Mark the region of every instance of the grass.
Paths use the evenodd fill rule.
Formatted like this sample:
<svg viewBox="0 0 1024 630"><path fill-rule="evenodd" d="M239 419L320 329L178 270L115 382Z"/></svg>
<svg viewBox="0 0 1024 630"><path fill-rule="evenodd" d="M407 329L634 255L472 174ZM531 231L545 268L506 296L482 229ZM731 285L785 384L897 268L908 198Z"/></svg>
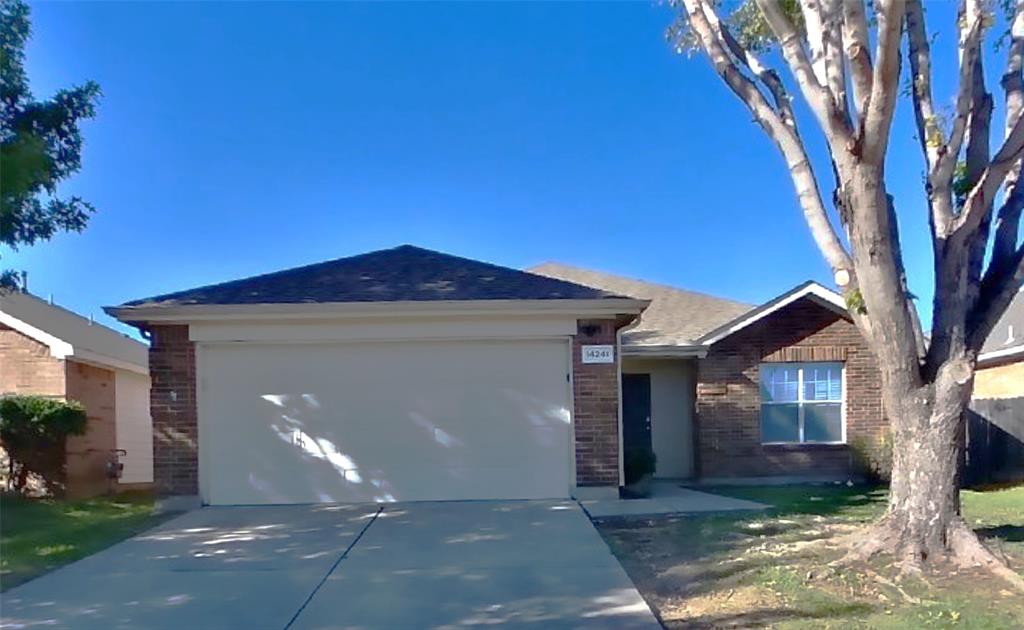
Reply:
<svg viewBox="0 0 1024 630"><path fill-rule="evenodd" d="M100 497L77 501L39 500L0 495L0 590L6 590L56 568L92 554L155 525L167 517L155 514L153 497L147 493L127 493L111 497Z"/></svg>
<svg viewBox="0 0 1024 630"><path fill-rule="evenodd" d="M843 553L836 541L883 512L886 490L839 485L720 487L709 491L773 505L768 511L635 520L608 520L597 527L667 628L773 627L784 628L1024 628L1024 599L987 574L968 571L929 574L922 579L901 579L884 561L852 569L828 566ZM1009 558L1011 566L1024 573L1024 487L985 492L963 491L963 516L987 542Z"/></svg>

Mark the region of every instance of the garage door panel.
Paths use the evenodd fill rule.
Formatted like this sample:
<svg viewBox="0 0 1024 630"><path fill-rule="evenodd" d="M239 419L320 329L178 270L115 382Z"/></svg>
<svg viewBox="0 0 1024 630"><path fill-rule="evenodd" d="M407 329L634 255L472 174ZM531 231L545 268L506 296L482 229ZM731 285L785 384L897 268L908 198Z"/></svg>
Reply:
<svg viewBox="0 0 1024 630"><path fill-rule="evenodd" d="M237 503L564 497L569 487L569 425L566 344L558 341L520 341L305 345L203 345L200 356L203 443L206 447L201 475L208 502Z"/></svg>

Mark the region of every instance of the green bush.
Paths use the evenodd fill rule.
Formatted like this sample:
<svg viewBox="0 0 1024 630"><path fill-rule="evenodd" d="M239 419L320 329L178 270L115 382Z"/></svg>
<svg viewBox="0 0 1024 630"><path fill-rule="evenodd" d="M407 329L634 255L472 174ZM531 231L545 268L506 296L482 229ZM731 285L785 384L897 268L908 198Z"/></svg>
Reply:
<svg viewBox="0 0 1024 630"><path fill-rule="evenodd" d="M893 456L893 447L891 433L887 430L878 441L869 440L865 438L855 438L850 445L855 467L870 485L887 485L891 479L891 475Z"/></svg>
<svg viewBox="0 0 1024 630"><path fill-rule="evenodd" d="M625 482L627 485L635 483L647 475L653 475L656 469L656 455L650 449L637 449L627 449L624 454L624 466Z"/></svg>
<svg viewBox="0 0 1024 630"><path fill-rule="evenodd" d="M66 436L83 434L86 430L87 420L85 409L80 403L37 396L11 395L0 398L0 441L7 452L9 461L8 482L16 492L24 492L30 472L42 477L49 489L54 490L63 482L64 449Z"/></svg>

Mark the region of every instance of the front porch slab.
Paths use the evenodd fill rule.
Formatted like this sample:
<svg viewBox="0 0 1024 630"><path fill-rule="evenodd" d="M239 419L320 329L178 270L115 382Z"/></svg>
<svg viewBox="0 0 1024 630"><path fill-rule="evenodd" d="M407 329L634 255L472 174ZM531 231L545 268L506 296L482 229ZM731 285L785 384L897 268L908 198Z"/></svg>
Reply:
<svg viewBox="0 0 1024 630"><path fill-rule="evenodd" d="M638 516L651 516L747 510L760 510L769 508L769 505L702 492L682 487L678 481L656 480L653 485L651 496L643 499L611 499L579 500L580 504L592 519Z"/></svg>

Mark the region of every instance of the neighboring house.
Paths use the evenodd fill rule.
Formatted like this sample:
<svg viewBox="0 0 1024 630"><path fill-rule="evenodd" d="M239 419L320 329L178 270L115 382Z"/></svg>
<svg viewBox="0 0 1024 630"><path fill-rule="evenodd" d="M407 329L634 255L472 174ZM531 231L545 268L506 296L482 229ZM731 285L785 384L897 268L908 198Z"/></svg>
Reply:
<svg viewBox="0 0 1024 630"><path fill-rule="evenodd" d="M969 484L1024 481L1024 291L1020 291L1015 297L987 339L978 358L972 401L967 417L967 445L965 478Z"/></svg>
<svg viewBox="0 0 1024 630"><path fill-rule="evenodd" d="M67 494L74 497L91 496L108 490L107 463L113 449L124 449L127 453L120 458L124 468L119 487L152 484L152 431L149 410L149 391L148 350L146 345L27 293L0 293L0 394L31 394L78 401L84 405L87 415L87 431L84 435L69 437L66 447Z"/></svg>
<svg viewBox="0 0 1024 630"><path fill-rule="evenodd" d="M1024 291L1020 291L1014 298L986 341L978 358L973 397L987 399L1024 397Z"/></svg>
<svg viewBox="0 0 1024 630"><path fill-rule="evenodd" d="M401 247L130 302L106 311L150 335L156 484L167 494L196 494L210 504L525 498L616 495L623 479L623 448L649 445L658 453L660 474L677 478L788 475L846 477L854 472L848 445L853 438L878 439L882 426L876 372L837 295L810 283L760 308L549 264L531 273L408 246Z"/></svg>

